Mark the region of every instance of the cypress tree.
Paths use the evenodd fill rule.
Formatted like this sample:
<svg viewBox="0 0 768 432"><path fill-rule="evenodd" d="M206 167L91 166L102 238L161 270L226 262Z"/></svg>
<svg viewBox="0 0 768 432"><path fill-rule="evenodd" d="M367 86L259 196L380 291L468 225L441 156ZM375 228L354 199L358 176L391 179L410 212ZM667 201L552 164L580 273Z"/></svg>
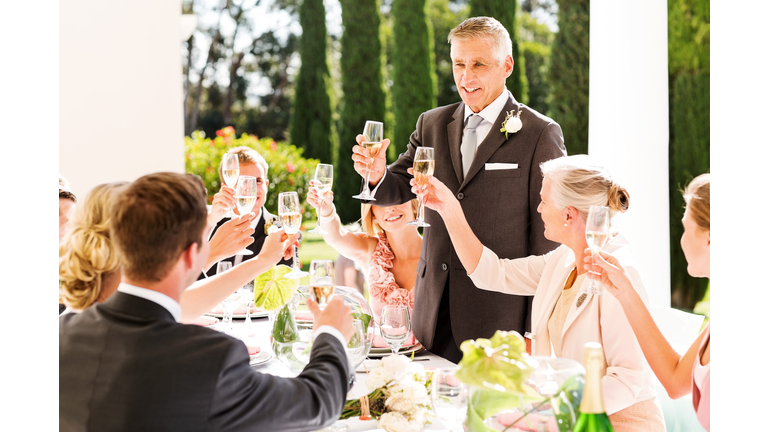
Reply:
<svg viewBox="0 0 768 432"><path fill-rule="evenodd" d="M559 0L558 21L559 31L556 35L551 53L549 82L551 89L549 104L550 109L549 116L559 123L562 129L568 154L586 154L588 149L589 91L589 0Z"/></svg>
<svg viewBox="0 0 768 432"><path fill-rule="evenodd" d="M434 57L434 49L431 24L427 19L424 0L394 0L392 6L394 42L391 62L393 66L393 80L392 93L395 118L395 132L392 143L395 147L395 155L405 151L411 134L415 129L416 123L420 114L436 106L436 79Z"/></svg>
<svg viewBox="0 0 768 432"><path fill-rule="evenodd" d="M670 198L670 243L672 306L692 311L697 301L701 300L707 290L708 280L704 278L692 278L687 271L687 262L680 246L680 239L683 233L681 221L684 211L684 201L680 192L693 178L710 170L710 132L709 7L709 0L669 0L668 5L668 45L670 96L669 188Z"/></svg>
<svg viewBox="0 0 768 432"><path fill-rule="evenodd" d="M383 121L385 114L385 95L383 86L382 59L382 43L380 37L381 19L378 0L341 0L343 34L341 38L341 66L343 98L339 126L338 160L335 171L336 177L333 193L339 198L334 201L341 220L345 223L360 219L360 202L350 197L359 193L362 182L361 177L355 172L351 158L356 135L362 133L366 120L374 120Z"/></svg>
<svg viewBox="0 0 768 432"><path fill-rule="evenodd" d="M499 21L508 31L512 41L514 65L512 74L507 78L506 85L507 89L512 93L517 101L521 103L528 103L528 87L527 78L525 72L525 59L523 54L522 47L519 43L516 18L518 6L517 1L501 0L472 0L470 4L470 16L474 17L479 16L485 16L492 17Z"/></svg>
<svg viewBox="0 0 768 432"><path fill-rule="evenodd" d="M337 145L337 138L332 120L332 90L327 59L327 35L323 0L304 0L298 12L303 31L299 49L301 60L296 86L296 94L290 132L290 140L292 144L305 149L303 156L318 159L324 163L333 163Z"/></svg>

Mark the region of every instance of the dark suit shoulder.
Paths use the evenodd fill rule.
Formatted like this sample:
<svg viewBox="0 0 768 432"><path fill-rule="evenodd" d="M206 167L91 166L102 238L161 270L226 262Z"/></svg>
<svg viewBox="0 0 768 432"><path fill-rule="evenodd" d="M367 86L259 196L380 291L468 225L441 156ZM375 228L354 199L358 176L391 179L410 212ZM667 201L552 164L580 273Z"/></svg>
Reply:
<svg viewBox="0 0 768 432"><path fill-rule="evenodd" d="M557 124L557 122L551 118L547 116L540 113L532 108L528 106L523 104L519 104L523 111L523 115L533 120L537 123L539 123L544 127L551 124Z"/></svg>
<svg viewBox="0 0 768 432"><path fill-rule="evenodd" d="M463 102L458 102L456 103L431 109L421 114L422 118L422 122L429 124L433 122L448 121L452 121L454 114L459 107Z"/></svg>

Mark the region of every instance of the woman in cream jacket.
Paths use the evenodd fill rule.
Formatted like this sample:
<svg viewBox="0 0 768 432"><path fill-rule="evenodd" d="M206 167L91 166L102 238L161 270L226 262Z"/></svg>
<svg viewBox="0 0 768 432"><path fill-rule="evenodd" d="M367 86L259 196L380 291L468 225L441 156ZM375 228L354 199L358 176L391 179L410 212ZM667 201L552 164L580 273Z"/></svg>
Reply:
<svg viewBox="0 0 768 432"><path fill-rule="evenodd" d="M582 362L583 346L586 342L600 342L604 349L606 364L602 385L605 408L615 431L665 431L661 409L654 392L650 371L645 364L642 351L620 304L611 294L595 295L578 293L581 284L587 282L584 258L588 247L585 235L586 219L590 206L609 206L612 216L629 208L629 195L626 190L614 182L608 172L585 155L557 158L541 165L544 178L538 210L545 224L545 237L562 245L548 254L511 260L499 258L474 235L464 216L460 203L439 180L431 178L428 186L420 192L413 181L414 191L423 197L425 205L441 214L463 265L477 288L513 294L534 296L531 327L532 355L563 357ZM647 296L639 274L633 264L629 246L624 236L616 235L603 248L620 260L629 274L637 291L647 304Z"/></svg>

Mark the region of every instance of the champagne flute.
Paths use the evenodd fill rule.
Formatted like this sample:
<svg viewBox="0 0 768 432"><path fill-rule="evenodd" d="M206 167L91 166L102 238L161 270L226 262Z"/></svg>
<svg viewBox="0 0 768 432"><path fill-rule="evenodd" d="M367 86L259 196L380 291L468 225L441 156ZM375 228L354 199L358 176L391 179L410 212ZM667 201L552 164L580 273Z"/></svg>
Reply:
<svg viewBox="0 0 768 432"><path fill-rule="evenodd" d="M467 385L458 380L455 375L455 369L448 370L444 369L436 369L432 375L432 387L431 392L432 406L436 416L442 424L452 431L460 432L464 430L463 425L466 420L468 407L469 393L469 389Z"/></svg>
<svg viewBox="0 0 768 432"><path fill-rule="evenodd" d="M257 178L250 176L239 176L239 177L236 187L236 193L235 195L237 208L240 215L244 215L250 213L254 206L257 198ZM236 253L240 255L251 255L254 253L246 248Z"/></svg>
<svg viewBox="0 0 768 432"><path fill-rule="evenodd" d="M378 156L382 146L383 134L383 123L375 121L366 121L363 134L364 138L360 146L369 150L370 157L374 159ZM371 201L375 201L375 198L371 194L369 186L369 179L371 166L369 164L366 168L366 175L364 181L364 190L359 194L352 197L354 198Z"/></svg>
<svg viewBox="0 0 768 432"><path fill-rule="evenodd" d="M308 231L308 233L321 234L327 234L327 232L322 229L319 224L319 217L323 205L323 201L328 191L330 191L333 183L333 166L328 164L318 164L315 171L314 180L317 182L315 186L318 192L318 197L320 201L320 207L316 211L318 218L318 223L314 229Z"/></svg>
<svg viewBox="0 0 768 432"><path fill-rule="evenodd" d="M409 308L402 305L386 305L382 308L380 329L381 335L384 340L392 350L396 355L400 348L407 339L410 333L411 326Z"/></svg>
<svg viewBox="0 0 768 432"><path fill-rule="evenodd" d="M240 291L241 301L245 303L246 309L246 316L244 328L244 335L249 337L252 331L251 308L255 300L254 295L254 281L250 281L241 288Z"/></svg>
<svg viewBox="0 0 768 432"><path fill-rule="evenodd" d="M590 206L586 224L586 228L585 233L587 242L590 248L593 259L601 250L608 240L610 227L610 211L609 207L601 206ZM587 287L580 290L579 293L593 294L598 295L602 294L601 285L595 278L589 278L589 283ZM595 277L599 277L600 273L590 271Z"/></svg>
<svg viewBox="0 0 768 432"><path fill-rule="evenodd" d="M234 189L237 183L239 175L239 158L237 154L225 154L222 158L222 176L224 181L227 186ZM225 216L230 219L234 217L233 209L229 209Z"/></svg>
<svg viewBox="0 0 768 432"><path fill-rule="evenodd" d="M332 298L335 289L333 264L333 260L312 260L309 269L309 285L314 299L321 311L324 309Z"/></svg>
<svg viewBox="0 0 768 432"><path fill-rule="evenodd" d="M415 154L413 168L415 178L417 185L420 189L428 185L428 176L433 175L435 163L434 156L434 149L430 147L418 147ZM419 202L417 217L414 221L409 222L408 225L411 225L419 227L428 227L431 225L424 221L424 210L423 199L420 195L418 198Z"/></svg>
<svg viewBox="0 0 768 432"><path fill-rule="evenodd" d="M300 204L297 192L284 192L279 194L278 199L278 212L284 232L289 235L298 233L300 229L302 217ZM308 275L308 273L301 270L298 266L298 248L293 245L294 253L292 271L285 275L286 278L295 279L299 279Z"/></svg>
<svg viewBox="0 0 768 432"><path fill-rule="evenodd" d="M232 335L234 330L233 327L233 314L237 307L240 303L240 295L235 292L226 297L221 303L222 306L225 312L225 320L227 324L225 331L225 333Z"/></svg>

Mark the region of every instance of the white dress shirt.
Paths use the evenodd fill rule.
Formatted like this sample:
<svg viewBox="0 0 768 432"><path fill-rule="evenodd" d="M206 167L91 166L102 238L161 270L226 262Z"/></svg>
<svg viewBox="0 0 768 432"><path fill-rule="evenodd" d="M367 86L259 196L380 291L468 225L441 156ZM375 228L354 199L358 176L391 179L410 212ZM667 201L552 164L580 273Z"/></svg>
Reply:
<svg viewBox="0 0 768 432"><path fill-rule="evenodd" d="M142 298L158 304L168 310L174 318L176 322L180 322L181 316L181 307L179 303L166 295L156 291L139 287L125 283L121 283L118 288L117 291Z"/></svg>

